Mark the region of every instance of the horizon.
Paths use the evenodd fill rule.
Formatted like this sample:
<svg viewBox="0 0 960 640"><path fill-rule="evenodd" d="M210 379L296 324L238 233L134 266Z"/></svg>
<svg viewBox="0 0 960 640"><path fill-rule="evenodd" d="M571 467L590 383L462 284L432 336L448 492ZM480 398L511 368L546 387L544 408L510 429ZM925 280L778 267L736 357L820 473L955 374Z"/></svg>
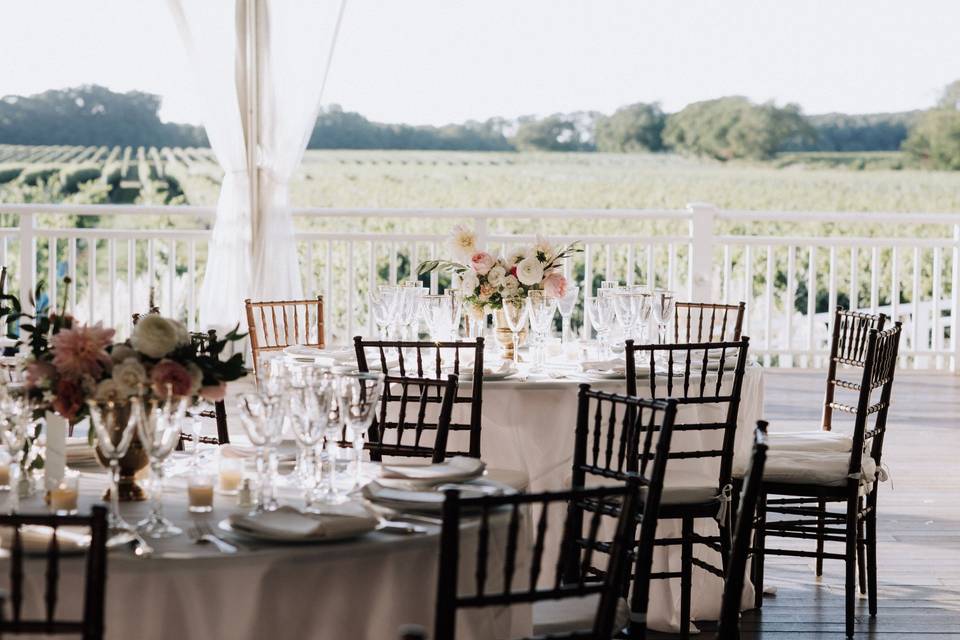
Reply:
<svg viewBox="0 0 960 640"><path fill-rule="evenodd" d="M666 112L676 112L688 103L739 94L756 102L797 103L806 115L895 113L931 108L945 85L960 76L960 52L955 51L952 25L960 21L960 3L923 0L908 5L894 0L861 0L836 6L826 0L771 3L746 0L720 7L703 0L680 4L660 0L644 3L529 0L519 4L498 0L451 5L440 0L385 5L374 0L349 0L323 103L362 114L373 122L439 126L488 118L593 111L609 114L619 107L638 102L659 102ZM118 92L140 90L162 96L162 121L200 124L189 86L189 66L165 4L102 0L96 4L58 0L41 0L11 7L12 15L0 27L0 55L20 62L8 69L0 88L2 95L30 95L49 89L96 83ZM36 33L23 25L35 25L44 32L44 48L36 51ZM90 6L111 17L110 21L97 20ZM925 34L905 46L903 34Z"/></svg>

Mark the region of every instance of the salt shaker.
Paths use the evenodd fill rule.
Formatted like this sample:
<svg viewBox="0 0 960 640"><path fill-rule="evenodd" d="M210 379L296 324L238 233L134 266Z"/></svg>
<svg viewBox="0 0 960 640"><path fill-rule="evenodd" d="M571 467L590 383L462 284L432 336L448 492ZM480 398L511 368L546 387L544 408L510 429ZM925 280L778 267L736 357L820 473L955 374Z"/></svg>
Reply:
<svg viewBox="0 0 960 640"><path fill-rule="evenodd" d="M245 478L242 482L241 486L237 493L237 505L244 508L253 506L253 490L250 478Z"/></svg>

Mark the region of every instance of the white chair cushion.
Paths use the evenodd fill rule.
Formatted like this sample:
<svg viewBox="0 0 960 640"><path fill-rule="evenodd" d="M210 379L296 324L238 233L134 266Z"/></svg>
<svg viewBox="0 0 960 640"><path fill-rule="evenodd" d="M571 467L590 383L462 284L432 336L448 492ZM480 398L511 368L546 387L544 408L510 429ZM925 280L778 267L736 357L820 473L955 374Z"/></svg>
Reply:
<svg viewBox="0 0 960 640"><path fill-rule="evenodd" d="M588 631L592 629L599 604L599 594L595 594L582 598L569 598L536 602L533 606L533 617L534 635L538 636L543 635L567 633L577 631ZM618 602L616 612L614 629L618 630L626 626L629 622L629 607L626 601L621 598Z"/></svg>
<svg viewBox="0 0 960 640"><path fill-rule="evenodd" d="M764 481L797 484L811 484L823 486L841 486L847 483L850 463L850 453L825 451L780 451L772 448L768 451L764 474ZM871 483L876 474L877 466L874 460L865 452L862 458L861 477Z"/></svg>
<svg viewBox="0 0 960 640"><path fill-rule="evenodd" d="M831 431L803 431L788 433L769 433L767 439L769 450L776 451L812 451L835 452L849 452L852 447L852 437L846 433Z"/></svg>
<svg viewBox="0 0 960 640"><path fill-rule="evenodd" d="M665 477L663 492L661 498L661 504L670 505L693 504L708 502L718 499L717 477L711 477L704 474L698 474L686 472L671 472L669 462Z"/></svg>

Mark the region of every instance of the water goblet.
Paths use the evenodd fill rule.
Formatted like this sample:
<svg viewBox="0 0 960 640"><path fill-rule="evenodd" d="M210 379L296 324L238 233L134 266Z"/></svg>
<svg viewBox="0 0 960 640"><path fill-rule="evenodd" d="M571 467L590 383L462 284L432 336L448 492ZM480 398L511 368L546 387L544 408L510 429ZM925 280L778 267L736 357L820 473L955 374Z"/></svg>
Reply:
<svg viewBox="0 0 960 640"><path fill-rule="evenodd" d="M156 539L173 537L182 533L181 529L163 516L162 495L164 484L164 463L179 441L181 434L181 425L185 415L187 406L187 397L169 394L164 398L156 398L145 400L139 397L132 398L133 413L137 428L137 434L150 463L151 473L151 513L136 525L143 535Z"/></svg>
<svg viewBox="0 0 960 640"><path fill-rule="evenodd" d="M128 543L135 538L134 527L124 520L119 511L120 460L126 455L136 431L136 419L129 401L108 401L100 402L88 400L89 415L95 431L97 451L107 460L110 473L110 512L108 517L109 541L110 546Z"/></svg>
<svg viewBox="0 0 960 640"><path fill-rule="evenodd" d="M515 366L519 366L519 336L526 326L528 317L528 308L523 298L518 296L503 299L502 308L506 322L512 334L513 348L513 361Z"/></svg>
<svg viewBox="0 0 960 640"><path fill-rule="evenodd" d="M528 293L527 302L529 318L534 340L531 346L533 353L533 365L530 372L543 372L545 361L545 341L555 314L557 306L557 300L548 296L543 291L533 290Z"/></svg>
<svg viewBox="0 0 960 640"><path fill-rule="evenodd" d="M562 343L566 345L572 340L571 317L579 297L580 287L576 286L568 287L564 295L558 299L558 307L562 320Z"/></svg>
<svg viewBox="0 0 960 640"><path fill-rule="evenodd" d="M316 448L321 444L329 419L329 382L323 382L319 386L307 385L290 391L288 398L288 410L295 438L303 453L305 510L309 512L317 512L317 488L319 480L320 462Z"/></svg>
<svg viewBox="0 0 960 640"><path fill-rule="evenodd" d="M600 359L606 359L611 357L611 352L609 336L615 322L616 314L614 297L610 295L600 295L587 301L587 307L589 318L597 334L600 350Z"/></svg>
<svg viewBox="0 0 960 640"><path fill-rule="evenodd" d="M340 408L340 417L347 431L351 436L354 452L354 485L358 488L361 484L362 460L366 434L375 417L378 403L384 387L384 374L359 372L340 375L337 380L338 404Z"/></svg>
<svg viewBox="0 0 960 640"><path fill-rule="evenodd" d="M12 457L12 461L10 465L10 493L9 512L14 513L19 510L19 498L20 486L23 473L23 457L28 435L28 423L17 415L8 414L4 421L2 436L4 443Z"/></svg>
<svg viewBox="0 0 960 640"><path fill-rule="evenodd" d="M666 342L668 325L673 319L675 304L675 297L672 291L661 289L655 289L652 295L652 314L657 325L658 331L658 343L663 344Z"/></svg>
<svg viewBox="0 0 960 640"><path fill-rule="evenodd" d="M385 292L381 290L369 291L368 297L370 313L377 328L379 339L389 339L389 328L393 321L395 312L394 305L396 297L389 292Z"/></svg>
<svg viewBox="0 0 960 640"><path fill-rule="evenodd" d="M282 436L283 418L284 412L280 396L273 396L261 393L249 393L241 395L239 403L241 422L250 441L256 450L257 480L257 496L253 512L273 511L278 508L271 474L273 470L272 460L274 456L272 450Z"/></svg>

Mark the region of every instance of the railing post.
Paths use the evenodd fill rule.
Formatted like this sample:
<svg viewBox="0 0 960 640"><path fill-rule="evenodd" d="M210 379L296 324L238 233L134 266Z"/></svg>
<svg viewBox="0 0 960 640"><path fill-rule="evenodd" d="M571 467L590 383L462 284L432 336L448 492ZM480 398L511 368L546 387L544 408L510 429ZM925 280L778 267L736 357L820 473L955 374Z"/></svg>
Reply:
<svg viewBox="0 0 960 640"><path fill-rule="evenodd" d="M19 289L19 294L22 305L27 305L32 293L34 286L33 280L35 276L36 253L35 240L35 214L31 212L21 212L19 218L19 235L20 249L18 273ZM25 306L24 311L29 311Z"/></svg>
<svg viewBox="0 0 960 640"><path fill-rule="evenodd" d="M711 301L713 293L713 275L714 227L716 209L713 205L704 203L689 203L686 208L692 215L689 225L689 233L691 241L689 259L689 298L693 301Z"/></svg>
<svg viewBox="0 0 960 640"><path fill-rule="evenodd" d="M954 225L953 232L953 241L951 271L951 315L950 319L951 345L953 355L950 369L956 374L960 374L960 225ZM893 320L897 320L895 313ZM898 291L893 295L899 295Z"/></svg>
<svg viewBox="0 0 960 640"><path fill-rule="evenodd" d="M474 231L476 238L476 244L482 251L490 251L490 247L487 246L488 228L487 218L483 216L477 215L474 218Z"/></svg>

